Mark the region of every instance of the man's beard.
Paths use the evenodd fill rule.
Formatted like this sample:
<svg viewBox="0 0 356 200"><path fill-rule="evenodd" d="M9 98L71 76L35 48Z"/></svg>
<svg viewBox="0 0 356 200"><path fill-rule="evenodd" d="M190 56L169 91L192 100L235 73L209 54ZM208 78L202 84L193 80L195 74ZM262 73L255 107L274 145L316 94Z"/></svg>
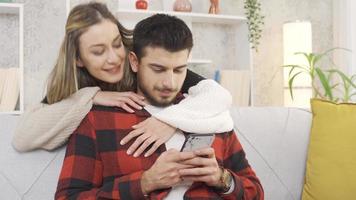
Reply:
<svg viewBox="0 0 356 200"><path fill-rule="evenodd" d="M166 88L161 89L156 87L154 87L154 90L159 90L157 91L164 90L169 90L173 93L174 92L176 92L176 94L172 99L168 100L169 96L166 101L161 101L157 100L151 95L149 93L146 89L144 85L143 86L142 81L138 80L138 89L142 92L145 97L149 102L151 105L159 107L166 107L172 104L173 101L175 100L178 93L177 94L177 89L171 90L173 89L164 89Z"/></svg>

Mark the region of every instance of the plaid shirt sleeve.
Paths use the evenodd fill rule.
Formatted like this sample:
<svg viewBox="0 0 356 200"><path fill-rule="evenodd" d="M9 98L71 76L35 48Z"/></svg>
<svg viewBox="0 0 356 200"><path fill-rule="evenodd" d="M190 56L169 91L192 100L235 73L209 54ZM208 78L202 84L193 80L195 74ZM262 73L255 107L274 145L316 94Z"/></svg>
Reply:
<svg viewBox="0 0 356 200"><path fill-rule="evenodd" d="M221 141L225 148L222 158L223 167L230 171L234 179L235 187L231 193L227 194L220 194L223 199L233 200L237 199L246 200L264 200L264 194L262 186L254 171L252 169L248 163L241 145L234 131L229 132L231 133L221 135L223 141Z"/></svg>
<svg viewBox="0 0 356 200"><path fill-rule="evenodd" d="M114 178L113 181L103 181L103 165L97 150L95 130L87 115L78 128L72 135L68 144L55 196L55 199L61 200L68 199L86 199L84 200L93 199L145 199L141 189L141 178L143 171L139 171L134 173L119 177Z"/></svg>

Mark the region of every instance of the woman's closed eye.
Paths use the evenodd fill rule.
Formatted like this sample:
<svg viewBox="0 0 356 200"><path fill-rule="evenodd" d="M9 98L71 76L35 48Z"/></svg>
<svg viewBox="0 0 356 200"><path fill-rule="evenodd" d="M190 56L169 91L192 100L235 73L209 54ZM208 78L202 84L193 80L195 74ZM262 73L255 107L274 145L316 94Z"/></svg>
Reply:
<svg viewBox="0 0 356 200"><path fill-rule="evenodd" d="M114 43L113 46L115 48L121 48L122 46L122 42L117 42L119 43Z"/></svg>
<svg viewBox="0 0 356 200"><path fill-rule="evenodd" d="M105 48L97 48L95 49L94 49L91 51L93 54L98 56L103 54L105 50L103 49Z"/></svg>

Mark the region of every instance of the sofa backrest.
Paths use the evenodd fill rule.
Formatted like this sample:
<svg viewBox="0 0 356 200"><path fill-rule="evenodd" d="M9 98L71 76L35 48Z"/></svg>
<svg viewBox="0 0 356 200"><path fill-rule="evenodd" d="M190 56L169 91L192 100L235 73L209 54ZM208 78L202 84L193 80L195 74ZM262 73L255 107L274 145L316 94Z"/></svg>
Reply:
<svg viewBox="0 0 356 200"><path fill-rule="evenodd" d="M65 148L61 148L53 152L49 152L40 150L27 153L19 153L14 150L11 145L12 136L18 120L20 116L0 115L0 186L1 190L0 195L0 199L9 200L18 200L22 199L35 200L49 200L54 198L54 193L56 188L58 177L61 167L64 155Z"/></svg>
<svg viewBox="0 0 356 200"><path fill-rule="evenodd" d="M282 108L272 107L268 108L249 107L245 108L233 108L231 111L234 121L235 129L245 151L250 164L254 168L257 175L261 180L265 193L265 200L300 200L303 187L307 148L309 141L309 137L311 122L311 113L305 110L294 108Z"/></svg>
<svg viewBox="0 0 356 200"><path fill-rule="evenodd" d="M235 123L235 128L239 138L246 152L248 160L255 170L263 185L265 192L266 200L285 200L300 199L301 194L309 133L311 121L311 116L309 112L297 109L287 108L234 108L230 110ZM12 135L20 116L0 115L0 199L13 200L27 199L30 200L46 200L53 199L56 186L64 155L65 147L52 152L39 150L28 153L19 153L14 150L11 145Z"/></svg>

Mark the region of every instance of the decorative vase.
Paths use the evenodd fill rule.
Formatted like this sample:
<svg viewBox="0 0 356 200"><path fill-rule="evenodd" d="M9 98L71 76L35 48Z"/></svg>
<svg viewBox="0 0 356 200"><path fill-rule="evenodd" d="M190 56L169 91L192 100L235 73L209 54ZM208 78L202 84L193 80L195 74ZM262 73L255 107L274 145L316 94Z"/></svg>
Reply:
<svg viewBox="0 0 356 200"><path fill-rule="evenodd" d="M210 0L211 4L209 11L209 14L219 14L220 10L219 9L219 0Z"/></svg>
<svg viewBox="0 0 356 200"><path fill-rule="evenodd" d="M136 9L141 9L146 10L148 6L148 4L146 0L137 0L135 6L136 4Z"/></svg>
<svg viewBox="0 0 356 200"><path fill-rule="evenodd" d="M190 0L176 0L174 4L174 8L173 9L174 11L183 12L191 12L192 10L192 4L191 4Z"/></svg>

